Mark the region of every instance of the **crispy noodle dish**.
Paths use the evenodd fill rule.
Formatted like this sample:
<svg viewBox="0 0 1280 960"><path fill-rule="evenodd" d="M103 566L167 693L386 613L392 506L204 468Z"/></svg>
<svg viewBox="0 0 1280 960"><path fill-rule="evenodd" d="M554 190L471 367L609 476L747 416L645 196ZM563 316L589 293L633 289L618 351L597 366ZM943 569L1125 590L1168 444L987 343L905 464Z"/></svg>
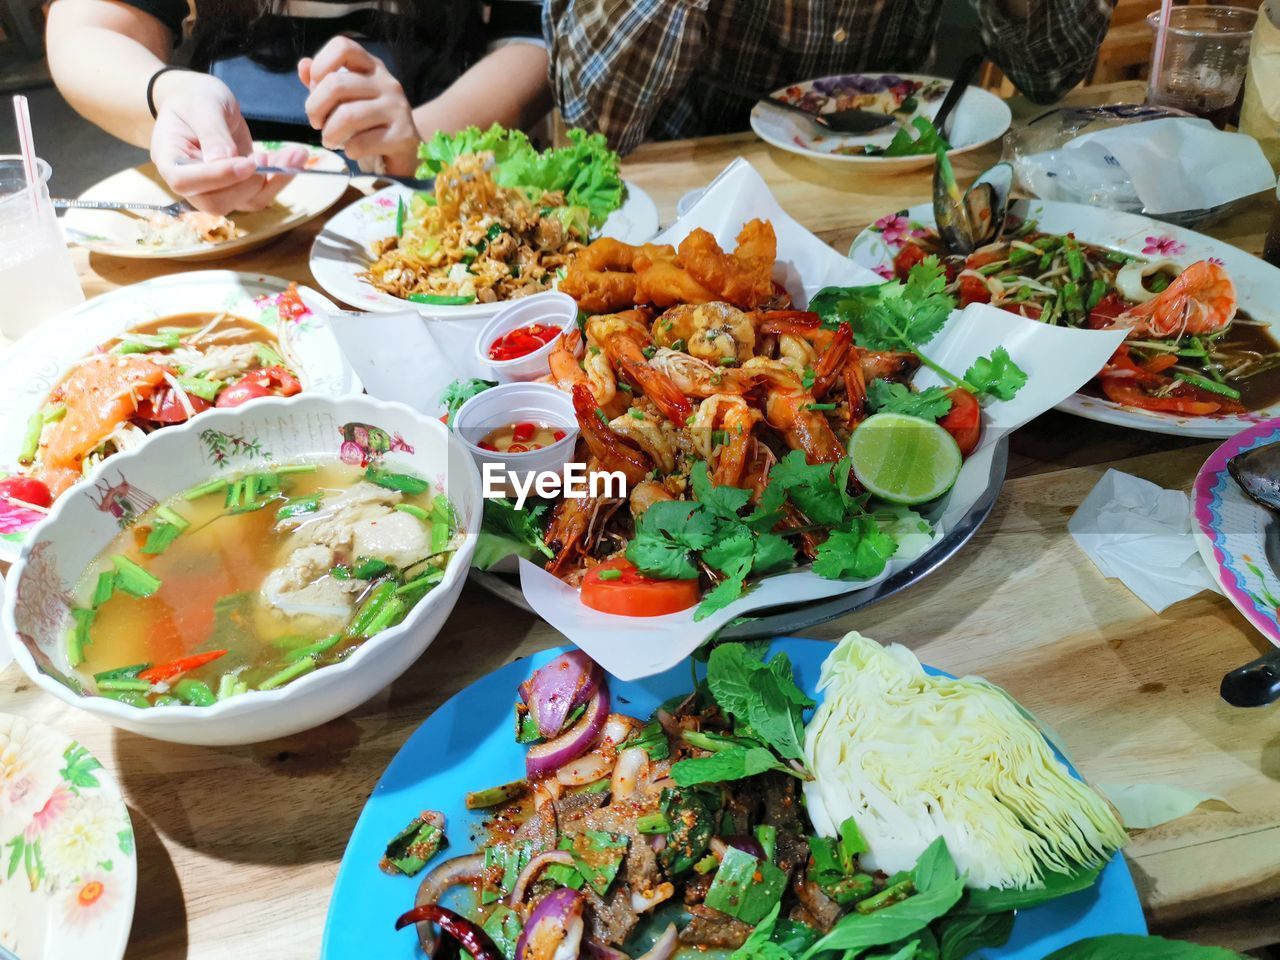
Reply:
<svg viewBox="0 0 1280 960"><path fill-rule="evenodd" d="M481 153L462 156L438 173L434 196L415 195L402 219L402 230L374 245L375 260L364 277L381 291L403 299L435 305L459 305L472 302L491 303L546 290L552 285L557 270L566 264L587 237L586 208L568 206L563 193L499 186L493 178L493 154Z"/></svg>

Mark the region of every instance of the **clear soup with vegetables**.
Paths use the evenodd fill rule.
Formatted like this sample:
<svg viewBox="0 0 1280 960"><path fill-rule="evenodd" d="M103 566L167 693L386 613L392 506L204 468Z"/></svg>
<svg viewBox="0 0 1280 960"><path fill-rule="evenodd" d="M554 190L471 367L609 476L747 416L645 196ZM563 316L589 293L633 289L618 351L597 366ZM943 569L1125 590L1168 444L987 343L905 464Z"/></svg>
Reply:
<svg viewBox="0 0 1280 960"><path fill-rule="evenodd" d="M404 619L415 604L440 582L454 546L455 518L447 497L421 478L373 466L363 470L335 461L285 466L211 480L151 509L104 550L79 583L67 644L68 661L79 670L88 689L141 708L177 703L206 705L253 690L275 689L310 671L342 660L366 639Z"/></svg>

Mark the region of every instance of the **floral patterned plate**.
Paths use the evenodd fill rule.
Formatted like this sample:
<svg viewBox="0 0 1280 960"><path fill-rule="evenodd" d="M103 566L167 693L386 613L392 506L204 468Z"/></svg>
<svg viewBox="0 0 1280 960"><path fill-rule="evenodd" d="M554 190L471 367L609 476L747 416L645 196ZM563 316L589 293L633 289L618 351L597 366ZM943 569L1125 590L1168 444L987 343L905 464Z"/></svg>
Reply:
<svg viewBox="0 0 1280 960"><path fill-rule="evenodd" d="M916 116L934 117L952 82L945 79L923 75L866 73L831 76L799 83L774 91L773 96L819 114L854 108L893 114L905 125ZM896 173L931 166L935 159L932 153L893 157L866 155L862 149L869 144L885 148L893 138L899 126L893 125L868 135L852 136L827 132L790 111L759 101L751 110L751 128L762 139L776 147L835 166ZM1011 124L1011 110L998 96L976 87L969 87L961 97L948 125L952 156L974 150L1002 137Z"/></svg>
<svg viewBox="0 0 1280 960"><path fill-rule="evenodd" d="M58 317L48 321L0 353L0 476L13 473L29 416L39 409L71 364L134 325L165 316L194 312L227 311L275 330L306 391L335 395L361 391L361 385L345 360L328 326L327 313L335 309L333 303L306 287L297 288L302 306L287 298L282 312L280 304L289 284L277 278L244 273L208 270L167 276L128 286L95 298ZM13 501L0 498L0 562L14 562L29 531L45 513Z"/></svg>
<svg viewBox="0 0 1280 960"><path fill-rule="evenodd" d="M62 221L69 239L95 252L122 258L202 260L220 258L252 248L319 216L342 197L349 183L347 178L331 176L298 176L283 189L272 204L262 211L234 214L231 219L244 235L217 243L200 243L178 247L141 244L139 225L146 215L123 211L69 210ZM110 176L86 190L79 199L169 204L178 199L161 179L153 164L148 163ZM261 141L254 144L256 150L276 150L286 146L304 147L309 153L304 165L309 169L344 171L348 168L340 155L318 147L274 141Z"/></svg>
<svg viewBox="0 0 1280 960"><path fill-rule="evenodd" d="M133 833L129 815L114 779L83 746L55 730L12 715L0 713L0 945L24 960L63 960L75 957L116 960L124 955L133 917L137 875Z"/></svg>
<svg viewBox="0 0 1280 960"><path fill-rule="evenodd" d="M1268 535L1277 522L1275 514L1246 496L1227 470L1227 462L1240 453L1280 440L1280 420L1267 420L1244 430L1220 446L1199 470L1192 491L1193 530L1202 557L1224 593L1244 616L1273 644L1280 646L1280 574L1268 561L1266 546Z"/></svg>
<svg viewBox="0 0 1280 960"><path fill-rule="evenodd" d="M408 199L414 191L402 186L392 186L377 192L343 209L328 221L312 246L309 264L312 274L324 290L341 301L362 310L382 312L417 310L425 316L446 319L485 319L494 315L505 303L475 303L462 306L431 306L418 304L381 292L360 276L373 262L370 245L394 234L398 199ZM631 182L626 182L626 198L622 206L611 214L601 228L601 233L629 243L643 243L657 234L660 224L657 206L649 195Z"/></svg>
<svg viewBox="0 0 1280 960"><path fill-rule="evenodd" d="M1239 306L1255 319L1268 321L1273 335L1280 339L1280 315L1276 309L1275 291L1280 288L1280 270L1235 247L1196 232L1139 215L1063 202L1035 200L1023 203L1025 216L1036 221L1039 229L1051 233L1072 233L1081 241L1149 259L1169 258L1185 265L1201 259L1214 258L1227 268L1236 286ZM1226 438L1280 412L1280 405L1239 415L1198 417L1141 410L1114 403L1099 394L1079 392L1059 405L1058 409L1093 420L1151 432L1193 437ZM934 228L932 204L923 204L881 217L855 237L848 256L859 264L891 279L893 258L910 236Z"/></svg>

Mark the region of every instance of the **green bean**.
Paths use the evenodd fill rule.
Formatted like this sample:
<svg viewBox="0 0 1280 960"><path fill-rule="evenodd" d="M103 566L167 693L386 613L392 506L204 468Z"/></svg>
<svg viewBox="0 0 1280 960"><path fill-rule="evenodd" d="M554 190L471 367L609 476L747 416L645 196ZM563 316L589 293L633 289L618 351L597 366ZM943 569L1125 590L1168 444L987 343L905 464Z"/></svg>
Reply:
<svg viewBox="0 0 1280 960"><path fill-rule="evenodd" d="M342 638L342 634L336 634L309 645L287 652L284 659L287 663L305 657L317 658L338 644Z"/></svg>
<svg viewBox="0 0 1280 960"><path fill-rule="evenodd" d="M314 658L303 658L291 664L269 677L258 685L258 689L264 691L273 689L289 682L315 669L317 665Z"/></svg>
<svg viewBox="0 0 1280 960"><path fill-rule="evenodd" d="M174 685L173 693L185 703L196 706L208 706L216 703L216 698L210 687L202 681L192 678L184 678Z"/></svg>
<svg viewBox="0 0 1280 960"><path fill-rule="evenodd" d="M136 678L121 677L105 679L97 681L97 686L99 690L127 691L131 690L145 692L150 690L152 685L149 681Z"/></svg>
<svg viewBox="0 0 1280 960"><path fill-rule="evenodd" d="M42 411L37 411L28 418L21 442L19 447L17 459L20 464L27 465L34 462L39 446L39 441L43 431L45 421Z"/></svg>

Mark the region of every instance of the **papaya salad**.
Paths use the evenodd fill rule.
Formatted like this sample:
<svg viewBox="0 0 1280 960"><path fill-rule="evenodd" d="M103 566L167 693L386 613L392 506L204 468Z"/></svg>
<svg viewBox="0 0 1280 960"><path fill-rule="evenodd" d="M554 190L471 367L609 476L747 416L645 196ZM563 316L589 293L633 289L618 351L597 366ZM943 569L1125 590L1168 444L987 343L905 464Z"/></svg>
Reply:
<svg viewBox="0 0 1280 960"><path fill-rule="evenodd" d="M420 148L419 178L435 177L435 193L420 193L399 201L394 234L374 245L374 260L364 277L384 293L426 305L451 306L502 301L549 289L559 270L622 201L624 191L617 154L609 149L602 135L569 130L567 147L539 152L523 133L495 125L485 132L473 127L456 134L438 133Z"/></svg>
<svg viewBox="0 0 1280 960"><path fill-rule="evenodd" d="M583 603L601 612L633 616L665 615L695 606L699 620L742 597L754 578L806 564L820 577L858 582L878 577L893 557L909 559L929 546L934 530L913 508L936 500L948 491L981 438L983 399L1012 397L1027 378L1002 347L960 376L941 370L953 387L914 391L909 379L925 360L918 348L939 331L955 307L936 259L915 266L905 282L822 290L805 311L772 279L777 242L771 223L755 219L742 227L734 252L725 252L710 233L696 228L678 245L631 246L602 237L575 258L561 286L588 316L551 354L549 379L572 396L581 438L575 458L593 473L623 474L627 495L564 498L513 512L510 504L488 501L487 531L576 587Z"/></svg>
<svg viewBox="0 0 1280 960"><path fill-rule="evenodd" d="M714 647L694 688L636 716L632 689L615 696L602 669L579 650L564 653L537 670L515 690L513 737L527 747L519 780L477 787L464 801L479 823L450 824L439 810L426 810L389 841L379 866L392 875L423 875L411 908L408 888L395 929L414 928L426 957L456 956L461 949L476 960L668 960L681 951L732 951L731 960L837 960L842 956L939 956L955 960L1006 943L1015 913L1094 885L1103 866L1128 838L1103 798L1071 775L1025 711L1003 692L980 680L927 676L911 652L849 634L822 666L821 707L797 682L789 655L733 642ZM445 846L465 835L462 850L441 859ZM849 754L860 740L864 758Z"/></svg>
<svg viewBox="0 0 1280 960"><path fill-rule="evenodd" d="M302 390L296 364L287 358L287 349L270 329L257 322L223 312L202 312L169 316L139 324L75 362L29 419L17 456L17 475L0 481L0 496L45 508L102 460L138 445L150 432L183 422L207 409L233 407L260 396L292 396ZM304 308L294 287L280 297L280 311Z"/></svg>
<svg viewBox="0 0 1280 960"><path fill-rule="evenodd" d="M938 256L946 267L947 289L963 305L982 301L1047 323L1092 329L1126 328L1127 338L1091 386L1112 402L1131 408L1188 416L1237 414L1266 407L1280 399L1280 347L1265 323L1239 310L1235 286L1224 265L1210 258L1183 266L1169 259L1148 260L1078 240L1071 234L1040 233L1032 221L1026 221L1000 239L965 256L949 255L935 232L923 230L908 238L894 259L894 274L903 279L925 256Z"/></svg>

